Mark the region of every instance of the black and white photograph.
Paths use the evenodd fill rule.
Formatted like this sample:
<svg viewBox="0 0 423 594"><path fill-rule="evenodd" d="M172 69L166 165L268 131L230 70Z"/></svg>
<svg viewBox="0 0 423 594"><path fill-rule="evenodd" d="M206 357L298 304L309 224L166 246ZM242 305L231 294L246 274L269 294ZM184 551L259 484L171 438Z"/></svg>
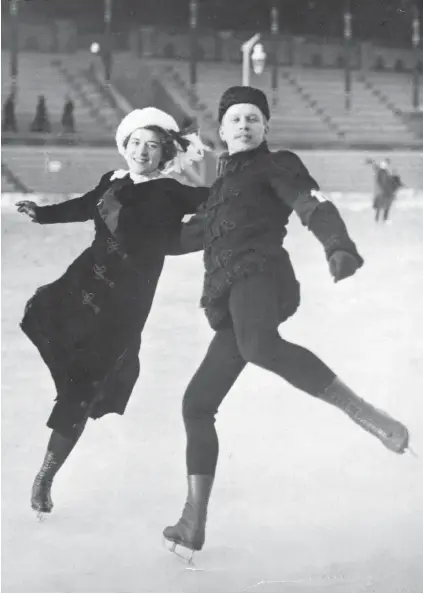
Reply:
<svg viewBox="0 0 423 594"><path fill-rule="evenodd" d="M8 593L423 593L423 0L1 0L1 98L1 591Z"/></svg>

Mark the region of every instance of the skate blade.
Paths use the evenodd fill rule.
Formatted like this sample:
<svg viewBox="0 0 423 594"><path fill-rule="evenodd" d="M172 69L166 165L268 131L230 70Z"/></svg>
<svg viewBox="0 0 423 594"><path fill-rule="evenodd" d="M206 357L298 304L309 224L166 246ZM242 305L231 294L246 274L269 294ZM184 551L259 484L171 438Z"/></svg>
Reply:
<svg viewBox="0 0 423 594"><path fill-rule="evenodd" d="M409 445L404 451L405 454L410 455L413 457L418 458L419 456L416 451L414 451Z"/></svg>
<svg viewBox="0 0 423 594"><path fill-rule="evenodd" d="M40 511L35 510L36 516L36 520L39 522L45 522L47 519L50 512L46 512Z"/></svg>
<svg viewBox="0 0 423 594"><path fill-rule="evenodd" d="M170 541L163 537L164 545L167 550L175 555L179 558L186 562L190 567L190 568L194 567L193 557L194 558L195 551L187 548L180 544Z"/></svg>

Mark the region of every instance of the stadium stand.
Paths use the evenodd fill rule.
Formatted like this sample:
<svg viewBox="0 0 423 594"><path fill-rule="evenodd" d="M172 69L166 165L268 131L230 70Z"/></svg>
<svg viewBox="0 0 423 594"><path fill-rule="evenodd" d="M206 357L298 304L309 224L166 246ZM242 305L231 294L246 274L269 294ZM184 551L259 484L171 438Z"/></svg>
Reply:
<svg viewBox="0 0 423 594"><path fill-rule="evenodd" d="M87 107L101 130L114 133L116 127L124 115L116 106L111 104L110 96L106 94L104 87L102 83L97 76L97 71L90 60L89 55L85 52L79 52L79 53L64 57L59 60L53 60L52 65L56 67L75 93Z"/></svg>
<svg viewBox="0 0 423 594"><path fill-rule="evenodd" d="M423 186L423 165L421 152L405 152L406 147L422 147L422 140L417 140L401 115L410 103L410 74L397 73L353 72L352 112L345 114L343 71L339 69L321 69L280 67L277 97L273 96L269 70L259 77L251 73L251 84L262 88L274 104L269 142L272 149L286 148L298 150L325 191L347 191L368 192L373 190L373 173L364 163L364 153L352 150L356 147L371 151L380 148L380 158L397 148L392 159L409 189ZM16 111L19 129L25 131L27 138L32 137L28 132L39 93L45 95L53 130L59 131L65 93L74 98L78 149L55 147L48 143L43 147L14 146L3 143L2 172L3 191L31 189L37 192L72 194L84 192L95 185L104 171L124 166L113 147L114 131L124 111L108 94L103 82L90 65L91 55L83 51L70 54L39 54L19 53L19 91ZM203 129L208 126L217 134L216 109L222 90L233 84L240 84L241 64L209 62L197 64L198 81L194 92L189 85L189 62L175 59L140 59L123 51L114 56L115 70L126 76L123 87L116 87L126 98L127 109L154 104L156 87L164 90L168 103L158 106L169 111L175 105L175 117L180 120L185 115L196 119ZM9 53L2 53L2 100L6 98L10 88L7 64ZM211 183L215 173L214 159L210 156L205 183ZM102 148L89 147L99 137L104 144Z"/></svg>
<svg viewBox="0 0 423 594"><path fill-rule="evenodd" d="M74 112L76 128L76 134L85 138L110 138L111 132L115 130L117 123L121 118L119 111L113 107L104 95L100 83L94 79L90 78L90 71L87 65L87 52L70 56L21 52L19 56L19 69L18 90L16 104L16 114L19 132L25 132L29 131L35 112L38 95L45 95L47 107L53 135L62 133L61 119L66 95L73 100L75 108ZM2 105L10 91L11 86L8 72L9 52L2 52Z"/></svg>
<svg viewBox="0 0 423 594"><path fill-rule="evenodd" d="M349 112L345 112L344 101L344 74L342 70L335 69L319 70L309 68L291 70L291 76L316 99L345 133L347 141L351 143L385 143L393 145L404 144L413 145L417 140L413 133L400 118L367 87L362 82L359 77L353 74L352 89L352 107Z"/></svg>
<svg viewBox="0 0 423 594"><path fill-rule="evenodd" d="M358 74L364 85L371 90L374 95L383 103L385 104L400 117L402 113L410 112L413 108L411 99L412 97L412 73L378 72L370 72L372 73ZM420 76L420 95L423 99L423 77Z"/></svg>
<svg viewBox="0 0 423 594"><path fill-rule="evenodd" d="M46 149L39 147L4 147L2 159L14 176L26 186L37 192L70 194L86 192L97 184L102 174L110 170L121 168L125 165L115 150L111 149L79 147L75 150L57 147Z"/></svg>
<svg viewBox="0 0 423 594"><path fill-rule="evenodd" d="M1 172L2 192L11 192L28 193L32 191L27 187L10 169L6 164L2 162L1 165Z"/></svg>
<svg viewBox="0 0 423 594"><path fill-rule="evenodd" d="M277 103L273 110L272 127L269 143L275 145L282 143L294 143L298 145L317 142L327 146L333 144L342 142L343 134L325 113L321 112L305 97L280 74L279 81L279 91L277 97ZM211 63L198 68L197 94L199 101L199 108L203 107L203 113L214 113L220 97L224 89L234 84L240 84L240 66L235 64L219 64ZM149 62L153 72L168 87L170 93L178 82L184 81L185 86L188 90L188 66L187 62L175 61L155 60ZM260 88L272 97L269 74L262 77L253 76L251 84Z"/></svg>
<svg viewBox="0 0 423 594"><path fill-rule="evenodd" d="M274 110L272 133L269 140L273 144L290 142L299 145L303 143L318 143L324 146L332 143L358 145L374 144L396 146L407 146L422 145L420 141L399 114L385 101L381 100L357 73L353 73L352 90L352 107L350 111L345 111L344 72L338 69L287 68L283 66L280 70L278 86L277 104ZM197 94L206 111L210 111L214 109L223 90L232 84L240 83L240 66L232 64L208 64L202 73L201 65L198 70ZM188 64L180 61L155 61L150 62L154 72L166 83L170 78L183 80L188 89ZM270 75L266 73L261 77L253 76L251 84L263 89L271 96ZM391 72L389 92L394 104L397 96L393 90L401 85L403 75L394 83L395 74ZM408 91L408 104L410 100L409 89L397 93L405 104ZM378 73L370 73L369 78Z"/></svg>
<svg viewBox="0 0 423 594"><path fill-rule="evenodd" d="M85 192L95 186L100 178L106 171L122 167L124 163L114 149L83 147L68 149L57 147L26 147L4 146L2 160L14 175L23 185L41 193L51 193L76 194ZM297 151L314 176L318 179L323 191L372 192L374 177L372 169L364 162L367 155L380 160L390 154L385 152L369 152L345 150L301 150ZM393 166L399 171L408 189L423 188L423 155L419 151L394 152L391 157Z"/></svg>

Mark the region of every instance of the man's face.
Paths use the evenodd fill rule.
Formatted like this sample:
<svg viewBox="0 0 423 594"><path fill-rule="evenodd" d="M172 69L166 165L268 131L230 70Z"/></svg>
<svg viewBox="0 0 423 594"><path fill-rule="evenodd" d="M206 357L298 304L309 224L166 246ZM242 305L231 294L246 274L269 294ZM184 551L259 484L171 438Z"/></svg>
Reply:
<svg viewBox="0 0 423 594"><path fill-rule="evenodd" d="M257 106L250 104L235 104L230 107L223 116L222 122L219 131L221 139L227 144L229 154L255 149L266 139L268 128L267 121L264 115Z"/></svg>

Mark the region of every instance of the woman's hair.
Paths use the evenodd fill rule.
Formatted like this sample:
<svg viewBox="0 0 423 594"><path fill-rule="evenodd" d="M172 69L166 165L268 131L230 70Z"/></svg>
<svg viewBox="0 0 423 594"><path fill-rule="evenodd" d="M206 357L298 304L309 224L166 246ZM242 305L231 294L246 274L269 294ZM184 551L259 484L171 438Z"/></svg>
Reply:
<svg viewBox="0 0 423 594"><path fill-rule="evenodd" d="M142 127L157 134L162 148L162 157L159 165L159 169L163 169L167 163L175 158L178 152L177 146L175 146L175 143L179 145L182 151L185 152L190 144L189 141L182 137L181 133L175 132L171 130L167 130L155 125L150 125ZM126 149L130 136L128 136L123 143L124 148Z"/></svg>

